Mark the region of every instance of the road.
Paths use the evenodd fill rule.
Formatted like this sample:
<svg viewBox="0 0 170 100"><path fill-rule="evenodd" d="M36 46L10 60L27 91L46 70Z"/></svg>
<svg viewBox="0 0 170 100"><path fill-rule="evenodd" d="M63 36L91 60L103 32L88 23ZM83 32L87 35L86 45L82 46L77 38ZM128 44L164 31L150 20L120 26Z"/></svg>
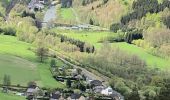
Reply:
<svg viewBox="0 0 170 100"><path fill-rule="evenodd" d="M58 59L62 60L65 64L67 64L75 68L75 69L80 68L82 70L82 74L83 74L88 77L89 79L92 79L92 80L100 80L100 81L106 81L107 80L92 73L84 68L81 67L73 64L69 62L63 58L61 58L61 57L57 56ZM106 84L104 84L105 86ZM105 83L105 82L104 82Z"/></svg>
<svg viewBox="0 0 170 100"><path fill-rule="evenodd" d="M49 22L56 19L57 18L56 7L57 6L50 6L46 12L44 16L43 22ZM47 23L43 23L43 27L46 27L47 25Z"/></svg>
<svg viewBox="0 0 170 100"><path fill-rule="evenodd" d="M94 74L91 72L87 70L86 69L76 65L66 60L64 59L66 58L60 57L58 52L57 51L58 54L56 54L57 58L61 60L62 61L64 61L62 62L71 66L76 69L79 68L82 70L82 74L83 74L89 78L90 79L95 80L106 81L104 82L103 83L103 84L106 88L108 86L108 82L109 78L102 75L99 76ZM113 89L114 93L114 94L119 95L117 96L121 99L119 100L124 100L124 96L123 96L118 92L114 90ZM55 51L51 49L52 54L54 54Z"/></svg>

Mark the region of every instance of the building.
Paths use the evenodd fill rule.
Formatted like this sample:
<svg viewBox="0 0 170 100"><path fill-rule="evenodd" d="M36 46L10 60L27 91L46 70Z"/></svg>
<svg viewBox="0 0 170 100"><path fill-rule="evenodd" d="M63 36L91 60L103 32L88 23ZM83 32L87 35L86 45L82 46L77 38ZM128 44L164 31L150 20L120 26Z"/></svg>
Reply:
<svg viewBox="0 0 170 100"><path fill-rule="evenodd" d="M102 82L98 80L92 80L90 83L90 85L91 87L102 86Z"/></svg>
<svg viewBox="0 0 170 100"><path fill-rule="evenodd" d="M50 100L64 100L64 99L59 91L57 91L53 92L50 96Z"/></svg>
<svg viewBox="0 0 170 100"><path fill-rule="evenodd" d="M68 8L72 7L72 0L61 0L60 3L61 3L61 7L64 8Z"/></svg>
<svg viewBox="0 0 170 100"><path fill-rule="evenodd" d="M81 94L73 93L75 94L71 94L71 96L66 99L68 100L86 100L85 97L80 95Z"/></svg>
<svg viewBox="0 0 170 100"><path fill-rule="evenodd" d="M105 89L104 86L95 86L93 89L94 92L96 93L100 93Z"/></svg>
<svg viewBox="0 0 170 100"><path fill-rule="evenodd" d="M102 93L100 94L107 95L107 96L113 94L113 89L110 87L108 87L104 89L100 92Z"/></svg>
<svg viewBox="0 0 170 100"><path fill-rule="evenodd" d="M38 91L39 93L40 89L36 84L35 82L31 82L27 89L25 94L27 98L27 99L32 100L36 100L36 99L38 95Z"/></svg>
<svg viewBox="0 0 170 100"><path fill-rule="evenodd" d="M45 3L45 0L31 0L29 4L28 3L28 8L33 11L36 11L41 10L45 7L44 6L43 4Z"/></svg>

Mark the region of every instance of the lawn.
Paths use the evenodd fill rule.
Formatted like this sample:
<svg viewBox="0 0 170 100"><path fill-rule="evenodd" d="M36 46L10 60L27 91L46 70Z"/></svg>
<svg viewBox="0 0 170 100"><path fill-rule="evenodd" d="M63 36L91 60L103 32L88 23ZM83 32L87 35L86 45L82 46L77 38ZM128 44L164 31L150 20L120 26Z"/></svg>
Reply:
<svg viewBox="0 0 170 100"><path fill-rule="evenodd" d="M18 96L11 94L5 94L0 92L0 100L27 100L23 97Z"/></svg>
<svg viewBox="0 0 170 100"><path fill-rule="evenodd" d="M75 16L71 8L60 8L60 14L62 18L66 20L69 19L75 19Z"/></svg>
<svg viewBox="0 0 170 100"><path fill-rule="evenodd" d="M44 63L43 64L38 62L37 58L33 52L28 49L33 47L31 44L23 42L17 40L17 38L12 36L8 36L0 35L0 69L1 67L0 74L0 78L1 82L4 75L4 74L8 74L11 75L11 82L14 84L28 85L27 84L28 81L35 81L37 82L39 86L43 87L56 88L64 88L64 85L58 82L54 79L52 77L51 73L49 69L49 60Z"/></svg>

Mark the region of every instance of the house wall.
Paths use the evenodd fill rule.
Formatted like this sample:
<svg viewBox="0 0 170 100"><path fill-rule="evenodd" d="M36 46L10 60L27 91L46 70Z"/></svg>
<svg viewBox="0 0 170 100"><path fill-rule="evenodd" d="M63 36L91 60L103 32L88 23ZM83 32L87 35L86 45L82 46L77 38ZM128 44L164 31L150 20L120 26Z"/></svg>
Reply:
<svg viewBox="0 0 170 100"><path fill-rule="evenodd" d="M61 7L63 8L67 8L72 7L72 0L62 0L60 1L61 3Z"/></svg>

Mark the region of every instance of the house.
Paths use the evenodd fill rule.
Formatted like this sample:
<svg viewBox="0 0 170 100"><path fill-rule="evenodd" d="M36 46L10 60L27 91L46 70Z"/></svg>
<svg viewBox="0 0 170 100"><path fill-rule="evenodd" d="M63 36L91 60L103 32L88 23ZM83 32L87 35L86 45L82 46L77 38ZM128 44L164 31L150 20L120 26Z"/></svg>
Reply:
<svg viewBox="0 0 170 100"><path fill-rule="evenodd" d="M39 4L40 3L44 4L45 2L45 0L39 0Z"/></svg>
<svg viewBox="0 0 170 100"><path fill-rule="evenodd" d="M66 99L68 100L86 100L85 97L80 95L81 94L73 93L75 94L71 94L71 96Z"/></svg>
<svg viewBox="0 0 170 100"><path fill-rule="evenodd" d="M68 8L72 7L72 0L61 0L60 3L61 3L61 7L64 8Z"/></svg>
<svg viewBox="0 0 170 100"><path fill-rule="evenodd" d="M40 89L37 85L36 87L36 83L32 83L27 89L25 94L27 97L28 98L32 100L32 99L35 100L39 91L40 91Z"/></svg>
<svg viewBox="0 0 170 100"><path fill-rule="evenodd" d="M53 92L50 96L50 100L64 100L64 99L59 91L57 91Z"/></svg>
<svg viewBox="0 0 170 100"><path fill-rule="evenodd" d="M44 5L44 0L31 0L29 4L28 3L28 8L33 11L35 11L42 10L44 7L43 3Z"/></svg>
<svg viewBox="0 0 170 100"><path fill-rule="evenodd" d="M104 90L104 86L95 86L94 88L93 86L93 91L96 93L100 93Z"/></svg>
<svg viewBox="0 0 170 100"><path fill-rule="evenodd" d="M113 100L123 100L116 94L112 94L110 95L112 99Z"/></svg>
<svg viewBox="0 0 170 100"><path fill-rule="evenodd" d="M113 89L110 87L108 87L104 89L101 91L101 94L109 96L109 95L113 94Z"/></svg>
<svg viewBox="0 0 170 100"><path fill-rule="evenodd" d="M91 87L102 86L102 82L98 80L92 80L90 83L90 85Z"/></svg>

